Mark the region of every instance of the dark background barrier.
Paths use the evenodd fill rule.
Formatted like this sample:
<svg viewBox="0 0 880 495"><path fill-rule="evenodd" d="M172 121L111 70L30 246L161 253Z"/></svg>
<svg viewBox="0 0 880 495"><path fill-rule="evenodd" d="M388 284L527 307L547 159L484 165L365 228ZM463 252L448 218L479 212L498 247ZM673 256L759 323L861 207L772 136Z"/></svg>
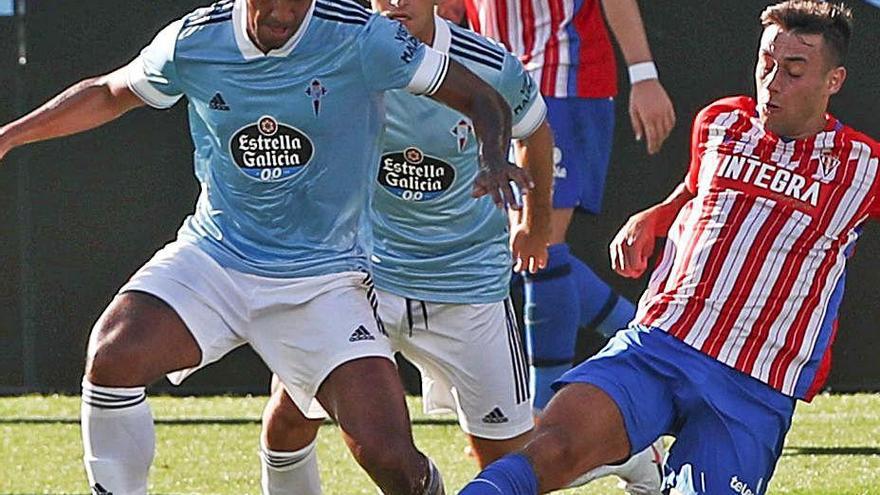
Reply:
<svg viewBox="0 0 880 495"><path fill-rule="evenodd" d="M169 111L138 110L102 128L86 134L35 145L12 152L0 170L0 390L8 392L37 391L78 391L88 331L119 286L156 250L174 237L177 227L191 210L197 194L183 104ZM606 193L605 212L600 218L577 215L569 236L574 250L631 299L639 297L644 281L625 281L608 270L607 243L630 214L663 198L685 173L690 120L699 108L720 96L753 93L752 73L759 32L757 17L766 1L693 1L641 3L661 77L675 103L680 121L660 155L648 158L641 144L634 142L626 113L627 89L620 95L613 161ZM129 62L163 25L203 2L172 0L128 1L92 0L73 2L52 0L27 3L27 65L20 66L15 20L0 16L0 123L30 109L82 78L103 73ZM830 387L836 390L880 390L880 334L876 330L880 309L874 289L880 279L877 266L880 244L876 226L869 227L850 266ZM849 79L841 95L835 98L831 110L847 123L874 136L880 135L880 10L852 1L858 20L849 64ZM249 350L241 350L192 377L178 391L183 393L264 392L269 374ZM172 390L164 382L156 388Z"/></svg>

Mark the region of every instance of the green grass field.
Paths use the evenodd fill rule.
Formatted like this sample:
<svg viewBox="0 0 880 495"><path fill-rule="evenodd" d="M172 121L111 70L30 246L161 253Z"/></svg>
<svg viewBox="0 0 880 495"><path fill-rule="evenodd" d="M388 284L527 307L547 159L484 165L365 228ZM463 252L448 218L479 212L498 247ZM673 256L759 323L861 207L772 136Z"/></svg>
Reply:
<svg viewBox="0 0 880 495"><path fill-rule="evenodd" d="M152 469L151 494L259 494L258 419L265 397L233 397L187 398L153 397L151 402L157 421L157 455ZM813 404L799 406L777 473L770 487L770 493L815 495L880 494L880 395L819 396ZM78 421L79 397L50 396L27 396L0 399L0 494L88 494L81 462L81 444ZM435 460L443 471L449 493L453 494L475 473L475 467L464 454L466 442L451 418L427 418L421 414L418 401L414 399L410 403L415 423L414 432L418 445ZM325 494L376 494L368 478L350 458L334 427L326 427L321 434L319 449ZM613 480L603 480L593 486L567 491L572 494L621 494Z"/></svg>

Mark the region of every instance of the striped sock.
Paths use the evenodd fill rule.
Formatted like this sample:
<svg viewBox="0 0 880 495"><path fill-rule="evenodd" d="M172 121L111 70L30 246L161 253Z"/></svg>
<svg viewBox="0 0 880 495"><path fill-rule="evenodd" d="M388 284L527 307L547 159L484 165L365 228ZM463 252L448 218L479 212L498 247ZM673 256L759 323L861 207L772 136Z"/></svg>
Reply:
<svg viewBox="0 0 880 495"><path fill-rule="evenodd" d="M268 449L265 445L261 445L260 453L261 467L261 486L263 495L322 495L322 491L316 451L317 439L298 451L277 451Z"/></svg>
<svg viewBox="0 0 880 495"><path fill-rule="evenodd" d="M96 386L84 378L82 384L81 422L84 451L84 462L90 486L95 493L145 495L147 491L147 480L155 449L155 434L151 411L146 400L145 387L135 387L125 388Z"/></svg>

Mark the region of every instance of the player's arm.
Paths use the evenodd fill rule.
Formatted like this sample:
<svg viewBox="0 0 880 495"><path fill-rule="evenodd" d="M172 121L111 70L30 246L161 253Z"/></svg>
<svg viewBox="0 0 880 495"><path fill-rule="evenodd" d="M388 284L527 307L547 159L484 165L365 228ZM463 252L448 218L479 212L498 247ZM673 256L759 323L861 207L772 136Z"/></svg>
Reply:
<svg viewBox="0 0 880 495"><path fill-rule="evenodd" d="M694 194L685 182L681 182L675 189L664 201L630 217L614 238L609 246L612 269L620 275L629 278L638 278L643 274L647 267L649 259L653 251L656 239L667 235L670 227L684 205L694 198Z"/></svg>
<svg viewBox="0 0 880 495"><path fill-rule="evenodd" d="M671 101L657 76L645 30L636 0L603 0L602 3L607 21L630 69L631 90L630 94L629 111L632 125L637 141L646 138L647 150L651 155L659 151L675 124L675 114Z"/></svg>
<svg viewBox="0 0 880 495"><path fill-rule="evenodd" d="M475 133L480 143L480 171L474 183L473 195L477 197L489 194L497 206L507 206L515 209L519 208L514 195L510 182L515 182L523 193L527 192L533 188L532 180L526 171L510 163L507 159L512 127L511 109L501 95L484 81L454 60L449 60L449 67L446 76L441 84L431 97L467 116L472 121Z"/></svg>
<svg viewBox="0 0 880 495"><path fill-rule="evenodd" d="M531 135L514 141L514 145L517 163L529 172L534 184L533 188L523 199L523 210L514 219L511 231L511 251L515 263L514 270L519 271L527 270L533 274L546 266L548 256L547 252L550 236L550 219L552 210L553 156L554 141L551 129L545 118Z"/></svg>
<svg viewBox="0 0 880 495"><path fill-rule="evenodd" d="M132 109L144 105L143 101L130 90L126 83L126 68L124 67L108 74L84 80L74 85L23 117L0 128L0 160L13 148L26 144L74 134L94 128L117 118Z"/></svg>

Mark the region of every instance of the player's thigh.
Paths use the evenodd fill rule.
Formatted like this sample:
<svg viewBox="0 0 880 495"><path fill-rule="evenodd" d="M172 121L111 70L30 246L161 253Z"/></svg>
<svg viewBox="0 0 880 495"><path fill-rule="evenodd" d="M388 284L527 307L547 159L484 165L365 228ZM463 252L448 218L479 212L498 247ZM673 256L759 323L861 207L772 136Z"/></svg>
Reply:
<svg viewBox="0 0 880 495"><path fill-rule="evenodd" d="M174 383L178 383L189 373L215 360L242 343L228 324L236 321L237 304L235 287L229 285L224 269L193 245L175 242L162 249L129 280L96 324L90 339L86 375L94 383L121 386L151 383L167 372ZM126 383L119 382L115 375L121 375Z"/></svg>
<svg viewBox="0 0 880 495"><path fill-rule="evenodd" d="M519 436L532 429L534 424L528 389L527 363L511 305L509 300L486 304L448 304L415 302L418 311L412 335L402 341L401 352L421 370L423 383L422 392L425 411L429 413L450 411L457 413L460 425L465 433L486 440L508 440Z"/></svg>
<svg viewBox="0 0 880 495"><path fill-rule="evenodd" d="M685 495L720 494L747 494L762 495L766 492L782 449L785 436L790 426L794 407L794 400L779 393L749 377L731 370L732 380L743 383L742 387L716 381L700 388L701 399L683 407L683 420L666 462L666 485Z"/></svg>
<svg viewBox="0 0 880 495"><path fill-rule="evenodd" d="M319 389L332 373L346 363L363 358L378 358L388 362L393 370L393 356L389 341L377 320L370 296L371 287L367 284L362 273L348 272L295 280L263 281L260 306L256 307L245 337L271 370L277 375L293 402L310 419L324 418L325 414L315 400ZM369 389L368 382L358 381ZM375 389L383 386L377 382Z"/></svg>
<svg viewBox="0 0 880 495"><path fill-rule="evenodd" d="M574 384L592 385L601 390L612 400L622 417L623 425L630 448L619 460L647 448L659 437L671 431L677 419L677 413L673 400L676 386L674 373L675 357L663 347L662 335L648 333L636 327L618 332L599 353L568 371L553 385L559 389L557 396L568 396L567 389ZM587 418L591 413L592 405L586 402L583 406ZM546 422L548 415L546 411L540 422ZM553 398L548 406L548 411L557 399Z"/></svg>

